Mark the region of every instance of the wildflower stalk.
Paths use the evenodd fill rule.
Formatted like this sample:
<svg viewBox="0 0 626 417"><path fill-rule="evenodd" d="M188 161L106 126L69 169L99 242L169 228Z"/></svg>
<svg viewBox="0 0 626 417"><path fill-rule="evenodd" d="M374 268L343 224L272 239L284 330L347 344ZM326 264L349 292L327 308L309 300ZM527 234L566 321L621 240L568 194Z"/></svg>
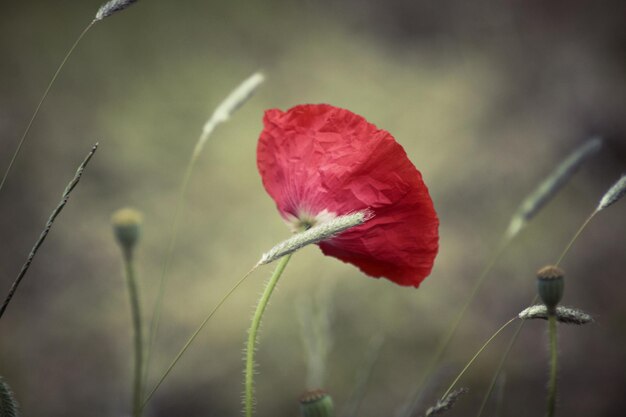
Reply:
<svg viewBox="0 0 626 417"><path fill-rule="evenodd" d="M133 332L133 377L132 400L132 413L134 417L141 417L142 380L144 363L142 358L144 353L140 301L134 262L134 250L139 240L141 234L142 214L137 210L130 208L123 208L116 211L112 217L112 224L114 235L121 250L124 267L123 273L127 284Z"/></svg>
<svg viewBox="0 0 626 417"><path fill-rule="evenodd" d="M503 354L489 385L488 389L483 398L478 412L477 417L481 417L486 407L486 404L494 389L498 378L515 343L526 321L522 319L511 338L507 347ZM597 213L601 212L600 206L590 214L578 229L563 250L555 263L555 266L559 266L582 233L585 230ZM536 295L528 306L531 306L535 304L540 297Z"/></svg>
<svg viewBox="0 0 626 417"><path fill-rule="evenodd" d="M571 239L566 246L560 255L555 263L556 267L560 265L567 254L572 247L574 243L585 229L598 212L598 210L594 210L587 218L579 228Z"/></svg>
<svg viewBox="0 0 626 417"><path fill-rule="evenodd" d="M402 414L403 417L409 417L414 414L420 399L422 391L426 382L430 377L440 362L443 356L458 328L467 310L473 301L491 271L502 254L512 241L515 235L505 234L493 254L476 281L468 297L450 326L448 331L435 350L429 361L425 371L416 387L409 397L410 401Z"/></svg>
<svg viewBox="0 0 626 417"><path fill-rule="evenodd" d="M245 413L246 417L251 417L253 412L254 394L254 370L255 364L254 359L257 337L263 315L267 307L270 298L283 272L291 258L292 254L289 254L281 258L263 293L255 311L248 334L246 349L245 386L244 401Z"/></svg>
<svg viewBox="0 0 626 417"><path fill-rule="evenodd" d="M256 73L245 80L220 103L204 126L195 146L185 171L176 202L174 217L169 236L169 240L158 286L157 295L149 333L149 340L147 348L147 356L144 380L147 380L152 351L158 330L166 283L166 277L177 241L180 218L184 208L185 197L190 179L204 146L217 126L228 121L234 112L244 104L254 93L265 79L261 73Z"/></svg>
<svg viewBox="0 0 626 417"><path fill-rule="evenodd" d="M459 373L442 396L441 400L445 399L465 373L471 366L489 344L506 328L519 317L515 316L504 324L495 332L491 336L481 347L467 363L463 369Z"/></svg>
<svg viewBox="0 0 626 417"><path fill-rule="evenodd" d="M486 405L494 389L501 371L502 370L510 352L515 344L520 333L525 323L525 320L521 320L510 339L506 349L499 362L486 393L484 396L477 414L477 417L481 417L486 407ZM530 304L531 305L535 304L539 296L535 296L533 300Z"/></svg>
<svg viewBox="0 0 626 417"><path fill-rule="evenodd" d="M27 259L12 286L0 309L0 318L2 317L22 280L29 268L36 254L48 235L56 218L64 208L68 201L71 193L78 183L84 170L97 149L99 143L96 143L83 161L79 166L74 176L65 189L62 195L61 200L50 216L45 226L38 239L35 243L28 256Z"/></svg>
<svg viewBox="0 0 626 417"><path fill-rule="evenodd" d="M16 149L13 154L8 166L0 182L0 193L15 162L24 144L32 125L57 78L72 54L84 37L97 22L115 13L124 9L137 0L111 0L101 7L97 12L94 18L81 32L67 52L54 73L38 103L19 141Z"/></svg>
<svg viewBox="0 0 626 417"><path fill-rule="evenodd" d="M547 412L547 417L553 417L555 412L557 384L557 363L558 359L557 348L557 332L556 315L553 313L549 315L548 321L549 333L549 341L551 361L549 382L548 389Z"/></svg>
<svg viewBox="0 0 626 417"><path fill-rule="evenodd" d="M323 224L317 225L307 230L302 231L297 235L282 242L263 255L261 259L268 263L279 259L281 260L279 264L286 263L293 253L307 245L312 244L336 235L349 228L357 226L370 219L373 214L366 210L338 217ZM146 396L142 406L143 409L154 394L191 344L217 311L223 304L234 292L263 262L259 262L249 271L226 293L184 345L150 393ZM302 243L304 239L307 243Z"/></svg>
<svg viewBox="0 0 626 417"><path fill-rule="evenodd" d="M134 264L134 259L130 250L124 251L124 271L128 290L133 328L134 361L132 406L133 412L133 417L140 417L142 413L142 404L141 400L142 390L143 345L142 330L142 325L139 295Z"/></svg>
<svg viewBox="0 0 626 417"><path fill-rule="evenodd" d="M234 284L231 288L220 300L185 343L159 380L151 391L146 395L141 408L144 408L178 362L180 359L217 311L224 303L247 278L250 275L256 270L257 266L255 266Z"/></svg>
<svg viewBox="0 0 626 417"><path fill-rule="evenodd" d="M12 156L12 157L0 183L0 193L15 162L24 144L30 130L43 104L62 69L75 49L86 34L96 22L95 20L89 23L83 30L77 38L64 57L47 86L30 119L18 143L18 145Z"/></svg>
<svg viewBox="0 0 626 417"><path fill-rule="evenodd" d="M558 192L569 180L582 164L601 149L603 141L599 138L592 138L577 148L552 171L522 202L512 217L508 227L490 260L481 273L455 320L452 323L448 332L435 351L420 381L411 395L408 405L404 410L401 417L410 417L416 409L424 385L435 369L444 354L469 306L473 301L496 262L511 242Z"/></svg>
<svg viewBox="0 0 626 417"><path fill-rule="evenodd" d="M604 194L595 210L591 213L579 228L568 243L555 263L557 267L561 264L567 254L579 237L589 224L594 217L601 211L616 203L625 194L626 186L626 176L622 175L618 181ZM481 417L487 402L495 386L498 377L515 342L525 323L521 321L511 339L500 361L481 404L477 417ZM536 295L530 305L535 304L539 297Z"/></svg>

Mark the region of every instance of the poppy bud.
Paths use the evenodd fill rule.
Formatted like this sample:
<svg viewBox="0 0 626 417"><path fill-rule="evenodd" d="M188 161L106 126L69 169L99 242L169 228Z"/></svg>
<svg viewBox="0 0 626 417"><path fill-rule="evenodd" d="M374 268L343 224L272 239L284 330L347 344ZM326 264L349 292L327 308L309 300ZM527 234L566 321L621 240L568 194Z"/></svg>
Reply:
<svg viewBox="0 0 626 417"><path fill-rule="evenodd" d="M555 313L556 307L563 297L564 287L564 274L563 270L555 266L550 265L540 269L537 273L537 286L539 295L546 306L548 311L548 314L551 315Z"/></svg>
<svg viewBox="0 0 626 417"><path fill-rule="evenodd" d="M125 253L130 254L135 245L140 237L142 220L143 218L141 212L131 208L122 208L113 213L112 218L112 224L115 236L119 244Z"/></svg>
<svg viewBox="0 0 626 417"><path fill-rule="evenodd" d="M330 417L334 416L334 411L333 402L331 396L321 389L317 389L315 390L307 391L299 398L301 413L302 417Z"/></svg>

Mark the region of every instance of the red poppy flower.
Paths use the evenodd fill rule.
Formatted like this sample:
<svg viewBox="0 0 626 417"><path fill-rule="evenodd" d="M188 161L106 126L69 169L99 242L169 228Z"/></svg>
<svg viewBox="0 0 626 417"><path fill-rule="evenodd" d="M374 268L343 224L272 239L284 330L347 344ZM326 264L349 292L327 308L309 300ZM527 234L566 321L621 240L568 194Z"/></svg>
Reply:
<svg viewBox="0 0 626 417"><path fill-rule="evenodd" d="M296 230L333 217L365 209L373 210L374 217L366 223L318 244L323 253L355 265L370 276L387 278L397 284L417 287L430 272L438 249L438 219L428 192L420 173L410 161L404 150L389 133L378 128L361 117L347 110L324 104L314 105L299 105L285 112L275 109L266 111L257 150L257 163L265 189L274 200L283 218Z"/></svg>

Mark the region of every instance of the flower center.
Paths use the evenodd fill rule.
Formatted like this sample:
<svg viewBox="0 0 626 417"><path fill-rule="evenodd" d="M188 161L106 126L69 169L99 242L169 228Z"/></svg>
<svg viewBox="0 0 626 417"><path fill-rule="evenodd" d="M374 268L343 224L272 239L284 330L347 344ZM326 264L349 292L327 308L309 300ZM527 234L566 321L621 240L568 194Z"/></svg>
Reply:
<svg viewBox="0 0 626 417"><path fill-rule="evenodd" d="M321 223L326 222L335 218L337 214L332 213L325 209L316 215L310 214L308 211L299 210L297 216L293 216L288 220L288 224L291 229L295 233L301 232L309 229Z"/></svg>

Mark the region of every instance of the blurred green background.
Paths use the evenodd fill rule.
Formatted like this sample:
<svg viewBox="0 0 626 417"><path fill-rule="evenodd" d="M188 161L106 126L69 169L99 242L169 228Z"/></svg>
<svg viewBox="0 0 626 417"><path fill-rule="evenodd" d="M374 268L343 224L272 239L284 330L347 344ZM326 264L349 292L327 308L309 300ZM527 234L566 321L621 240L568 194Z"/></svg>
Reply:
<svg viewBox="0 0 626 417"><path fill-rule="evenodd" d="M533 296L535 270L554 259L626 165L626 34L624 26L626 3L619 1L414 2L409 0L235 1L226 2L145 0L93 27L74 53L49 96L0 197L0 280L6 293L67 182L94 141L101 146L0 324L0 372L11 384L26 416L121 416L129 414L131 337L128 304L119 253L110 231L110 213L129 204L145 212L145 227L138 258L145 315L152 310L182 174L204 121L228 92L253 72L261 69L268 78L256 96L210 139L191 180L177 248L171 265L162 322L149 383L150 388L185 340L226 290L256 262L260 254L289 233L262 187L255 165L255 148L264 109L323 102L350 109L394 135L423 174L441 219L441 248L433 273L417 290L366 277L353 268L308 247L293 258L265 316L258 353L257 416L297 416L297 398L307 387L306 358L298 312L317 299L330 315L331 348L326 363L325 386L342 412L377 340L383 340L358 416L394 416L423 373L428 359L496 245L517 205L568 152L594 133L606 137L606 145L518 238L495 267L490 280L468 313L442 365L427 386L420 410L434 403L466 361L496 328L523 309ZM565 302L593 314L598 323L580 328L561 327L559 415L619 416L626 407L626 307L624 293L626 205L622 202L597 216L562 264L568 274ZM42 92L68 47L97 11L99 0L4 2L0 19L0 165L3 171ZM255 273L214 318L149 404L146 416L230 416L240 414L244 340L254 304L272 268L266 267ZM544 413L547 360L545 322L526 325L506 367L501 416L535 416ZM460 383L471 390L448 415L474 415L509 336L509 330L490 347ZM485 415L496 415L493 400Z"/></svg>

